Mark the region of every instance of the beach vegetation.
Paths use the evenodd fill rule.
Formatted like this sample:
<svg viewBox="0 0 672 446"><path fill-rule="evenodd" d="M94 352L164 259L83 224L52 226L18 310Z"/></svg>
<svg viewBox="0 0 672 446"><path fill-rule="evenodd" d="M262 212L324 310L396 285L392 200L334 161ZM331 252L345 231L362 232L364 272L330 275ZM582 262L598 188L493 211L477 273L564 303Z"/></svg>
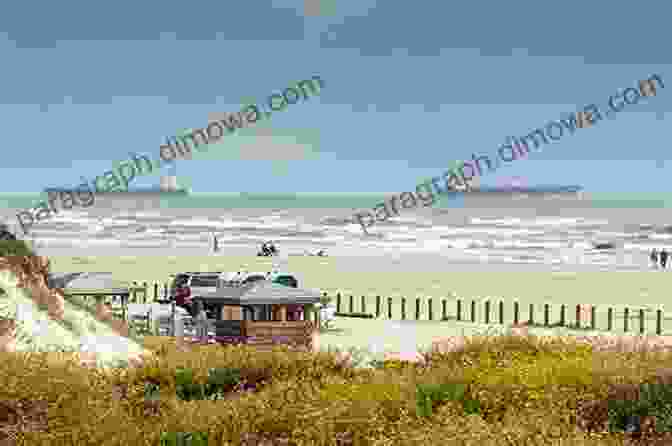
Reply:
<svg viewBox="0 0 672 446"><path fill-rule="evenodd" d="M157 354L138 367L102 369L44 362L40 353L5 353L0 364L0 401L17 398L48 403L49 431L23 435L35 445L48 440L102 445L155 444L184 437L205 438L213 444L242 445L254 441L293 445L475 444L492 445L596 445L659 444L670 432L672 417L672 355L661 349L629 351L624 344L600 346L570 338L547 338L508 334L468 338L460 347L448 351L437 348L423 352L421 361L373 359L369 363L356 352L323 351L311 353L281 345L264 352L247 345L187 344L168 337L146 337L143 345Z"/></svg>

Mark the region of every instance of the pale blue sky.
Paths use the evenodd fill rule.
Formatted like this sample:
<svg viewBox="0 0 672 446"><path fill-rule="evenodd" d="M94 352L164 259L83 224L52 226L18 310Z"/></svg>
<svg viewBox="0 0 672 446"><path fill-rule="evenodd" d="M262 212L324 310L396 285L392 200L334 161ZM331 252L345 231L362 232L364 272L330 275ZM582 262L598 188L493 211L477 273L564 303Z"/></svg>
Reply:
<svg viewBox="0 0 672 446"><path fill-rule="evenodd" d="M80 177L100 175L130 151L157 154L160 143L181 129L204 127L210 114L239 110L242 102L260 99L316 74L326 82L321 95L277 113L257 127L225 139L203 159L179 162L177 172L196 192L399 192L413 189L420 179L442 174L455 160L468 159L472 153L492 155L510 134L519 136L593 102L605 108L609 96L653 74L660 74L667 88L594 127L563 138L527 160L517 161L482 182L496 184L504 176L521 176L529 183L580 184L593 191L670 191L670 140L672 95L671 2L527 2L416 2L258 1L241 2L81 2L7 3L0 18L0 52L3 56L0 114L3 127L4 157L0 169L0 192L36 192L48 187L77 185ZM135 185L159 183L154 176Z"/></svg>

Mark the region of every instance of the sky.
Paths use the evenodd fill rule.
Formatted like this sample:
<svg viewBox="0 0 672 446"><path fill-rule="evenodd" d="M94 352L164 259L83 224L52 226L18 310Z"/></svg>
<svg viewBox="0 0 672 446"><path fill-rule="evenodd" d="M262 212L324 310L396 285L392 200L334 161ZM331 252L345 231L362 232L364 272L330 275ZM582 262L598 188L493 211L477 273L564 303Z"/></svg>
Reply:
<svg viewBox="0 0 672 446"><path fill-rule="evenodd" d="M204 156L177 162L172 171L195 192L300 192L397 193L413 189L419 181L437 175L473 154L494 154L510 135L521 136L594 102L604 108L609 97L657 73L666 84L664 89L591 128L567 135L526 159L519 160L482 179L481 184L498 184L515 177L527 184L578 184L593 192L656 192L672 190L669 132L672 126L671 2L499 2L371 1L337 2L333 0L220 2L118 2L46 2L37 7L25 1L5 5L0 20L0 53L3 57L0 102L4 147L0 173L0 192L38 192L47 187L72 186L107 171L133 151L158 155L159 144L184 129L205 127L212 115L240 111L241 105L260 101L301 80L317 75L326 83L320 93L213 145ZM137 187L158 184L158 176L148 176L136 182Z"/></svg>

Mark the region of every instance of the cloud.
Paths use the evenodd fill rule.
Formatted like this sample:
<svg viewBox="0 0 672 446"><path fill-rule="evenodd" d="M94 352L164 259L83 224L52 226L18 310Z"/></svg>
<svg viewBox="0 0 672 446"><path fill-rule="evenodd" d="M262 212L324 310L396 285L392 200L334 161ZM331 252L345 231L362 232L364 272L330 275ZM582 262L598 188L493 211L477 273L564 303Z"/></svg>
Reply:
<svg viewBox="0 0 672 446"><path fill-rule="evenodd" d="M293 160L303 160L309 158L314 153L308 145L297 143L295 138L287 137L280 137L267 135L265 136L257 136L253 138L249 138L249 142L240 145L239 155L239 159L244 160L290 161Z"/></svg>
<svg viewBox="0 0 672 446"><path fill-rule="evenodd" d="M319 139L316 131L311 129L272 129L261 121L252 128L248 128L236 131L234 135L226 134L219 142L207 145L207 151L199 152L195 151L192 160L247 160L270 161L290 161L314 159L319 158Z"/></svg>

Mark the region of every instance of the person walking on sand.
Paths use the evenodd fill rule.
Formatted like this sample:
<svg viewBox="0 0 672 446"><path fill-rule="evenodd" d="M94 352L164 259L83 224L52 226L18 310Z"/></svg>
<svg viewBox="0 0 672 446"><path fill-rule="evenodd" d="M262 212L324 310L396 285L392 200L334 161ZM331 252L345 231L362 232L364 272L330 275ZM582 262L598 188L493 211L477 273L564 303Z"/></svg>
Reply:
<svg viewBox="0 0 672 446"><path fill-rule="evenodd" d="M654 268L657 268L658 260L658 253L656 248L653 248L650 254L650 259Z"/></svg>
<svg viewBox="0 0 672 446"><path fill-rule="evenodd" d="M664 249L662 249L660 253L660 263L663 270L665 271L668 258L668 252Z"/></svg>

